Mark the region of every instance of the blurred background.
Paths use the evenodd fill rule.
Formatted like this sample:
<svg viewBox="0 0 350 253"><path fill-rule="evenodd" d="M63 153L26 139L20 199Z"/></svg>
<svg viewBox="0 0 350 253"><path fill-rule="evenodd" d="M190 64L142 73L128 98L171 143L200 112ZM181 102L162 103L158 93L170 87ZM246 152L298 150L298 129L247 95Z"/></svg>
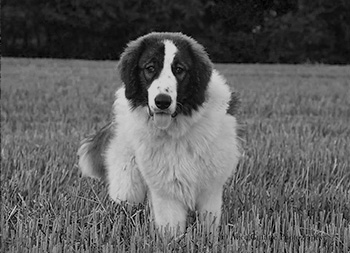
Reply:
<svg viewBox="0 0 350 253"><path fill-rule="evenodd" d="M118 59L127 42L151 31L180 31L193 37L205 46L213 61L218 62L245 63L311 63L350 64L350 0L186 0L167 1L163 0L49 0L1 0L2 55L14 57L77 58L79 59L112 60Z"/></svg>

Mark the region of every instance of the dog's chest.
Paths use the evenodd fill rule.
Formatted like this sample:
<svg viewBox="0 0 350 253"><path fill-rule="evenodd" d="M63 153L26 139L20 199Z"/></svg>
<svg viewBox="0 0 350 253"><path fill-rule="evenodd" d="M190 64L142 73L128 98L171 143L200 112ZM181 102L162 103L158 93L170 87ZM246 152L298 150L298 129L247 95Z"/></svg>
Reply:
<svg viewBox="0 0 350 253"><path fill-rule="evenodd" d="M184 201L190 208L194 208L196 196L199 190L198 186L202 187L207 184L210 177L208 167L209 169L211 163L210 156L206 156L202 154L208 154L208 151L206 147L197 146L190 142L183 139L171 140L156 139L151 142L146 142L140 143L136 149L136 157L140 171L149 187Z"/></svg>

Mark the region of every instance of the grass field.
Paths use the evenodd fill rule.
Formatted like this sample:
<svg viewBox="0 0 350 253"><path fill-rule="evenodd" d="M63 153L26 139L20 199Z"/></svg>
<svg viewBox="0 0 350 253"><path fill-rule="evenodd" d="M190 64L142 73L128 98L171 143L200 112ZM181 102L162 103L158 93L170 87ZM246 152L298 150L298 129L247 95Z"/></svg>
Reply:
<svg viewBox="0 0 350 253"><path fill-rule="evenodd" d="M114 92L120 83L116 70L116 62L17 59L3 58L1 64L1 239L1 252L350 252L350 67L311 65L216 65L218 69L241 94L242 100L241 120L246 129L245 151L235 175L226 185L224 191L223 222L217 237L204 232L200 224L194 218L183 237L166 240L158 236L150 219L148 205L131 206L114 204L108 197L106 185L95 180L82 178L77 168L76 152L80 141L86 134L93 132L103 125L108 118L113 100Z"/></svg>

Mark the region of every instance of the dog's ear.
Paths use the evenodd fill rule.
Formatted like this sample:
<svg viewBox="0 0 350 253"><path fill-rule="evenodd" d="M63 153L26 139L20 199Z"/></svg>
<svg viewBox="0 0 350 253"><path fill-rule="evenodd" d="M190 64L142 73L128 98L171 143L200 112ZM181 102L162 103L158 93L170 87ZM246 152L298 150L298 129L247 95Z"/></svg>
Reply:
<svg viewBox="0 0 350 253"><path fill-rule="evenodd" d="M206 94L205 92L207 88L211 78L213 69L213 65L210 59L203 46L191 38L186 36L186 41L187 39L189 49L188 51L191 57L192 61L192 66L189 72L190 76L190 80L191 86L186 88L186 91L180 91L186 94L181 95L187 98L183 102L183 114L190 114L193 107L197 111L198 106L204 102L206 98Z"/></svg>
<svg viewBox="0 0 350 253"><path fill-rule="evenodd" d="M210 80L213 68L213 64L203 46L198 43L192 39L191 40L191 45L192 51L191 49L193 59L194 67L195 72L193 76L194 80L199 86L206 87Z"/></svg>
<svg viewBox="0 0 350 253"><path fill-rule="evenodd" d="M126 98L130 99L136 94L138 89L139 89L138 84L139 79L138 68L138 61L142 52L143 48L143 39L142 37L138 39L130 42L125 50L121 55L118 67L121 79L125 86L125 94Z"/></svg>

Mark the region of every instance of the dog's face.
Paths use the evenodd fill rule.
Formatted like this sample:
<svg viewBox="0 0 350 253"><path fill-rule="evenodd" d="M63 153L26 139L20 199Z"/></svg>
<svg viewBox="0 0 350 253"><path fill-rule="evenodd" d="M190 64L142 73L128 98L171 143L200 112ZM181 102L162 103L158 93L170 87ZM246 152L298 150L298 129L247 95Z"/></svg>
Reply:
<svg viewBox="0 0 350 253"><path fill-rule="evenodd" d="M202 105L205 100L207 86L211 76L212 70L212 64L210 60L202 46L192 39L180 33L151 33L136 40L129 43L124 53L122 54L119 66L122 81L125 85L125 92L126 98L130 101L132 108L143 107L147 108L150 116L154 122L155 126L161 129L167 129L170 125L174 117L180 114L189 116Z"/></svg>

